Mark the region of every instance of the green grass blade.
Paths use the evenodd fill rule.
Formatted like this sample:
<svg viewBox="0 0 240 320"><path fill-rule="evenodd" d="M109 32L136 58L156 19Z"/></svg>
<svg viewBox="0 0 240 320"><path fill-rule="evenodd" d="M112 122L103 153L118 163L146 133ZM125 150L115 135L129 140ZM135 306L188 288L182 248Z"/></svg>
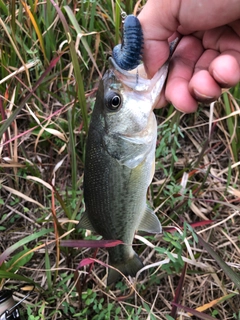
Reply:
<svg viewBox="0 0 240 320"><path fill-rule="evenodd" d="M52 0L51 1L57 12L62 23L68 42L70 50L74 72L77 84L77 94L82 114L84 127L84 128L87 134L88 131L88 126L87 111L85 95L83 81L81 74L76 51L71 36L69 27L65 18L61 10L57 4Z"/></svg>
<svg viewBox="0 0 240 320"><path fill-rule="evenodd" d="M207 251L215 260L218 264L223 270L230 279L231 279L238 289L240 289L240 276L229 267L217 254L211 247L208 243L203 240L199 235L197 235L199 242Z"/></svg>
<svg viewBox="0 0 240 320"><path fill-rule="evenodd" d="M180 309L184 309L183 310L190 313L194 315L200 319L205 320L215 320L216 318L206 314L185 306L179 305L181 304L175 303L173 302L172 304L176 306Z"/></svg>
<svg viewBox="0 0 240 320"><path fill-rule="evenodd" d="M92 4L91 13L89 26L89 30L90 32L94 30L94 23L96 15L96 5L97 1L93 1Z"/></svg>
<svg viewBox="0 0 240 320"><path fill-rule="evenodd" d="M10 279L17 280L29 283L34 283L35 285L34 281L28 278L11 272L0 270L0 279ZM38 287L40 286L36 284Z"/></svg>
<svg viewBox="0 0 240 320"><path fill-rule="evenodd" d="M234 117L230 117L231 113L232 113L230 104L230 100L228 95L227 92L225 92L223 93L223 97L226 113L229 117L227 118L227 122L230 138L231 136L231 145L234 158L237 163L238 159L238 156L236 140L235 133L235 128L234 121L235 123Z"/></svg>
<svg viewBox="0 0 240 320"><path fill-rule="evenodd" d="M23 5L31 21L37 35L40 45L44 58L48 63L47 59L45 49L44 43L41 31L39 27L37 19L36 20L34 16L28 7L26 3L22 2Z"/></svg>
<svg viewBox="0 0 240 320"><path fill-rule="evenodd" d="M83 30L80 27L70 7L68 6L64 6L64 10L65 10L72 24L78 35L80 34L84 34ZM93 56L92 52L85 37L83 35L81 38L81 43L82 43L90 58L95 68L99 74L101 74L99 70L95 60ZM86 65L87 65L85 61L83 61L86 67ZM93 26L92 27L93 29Z"/></svg>
<svg viewBox="0 0 240 320"><path fill-rule="evenodd" d="M120 27L121 17L121 9L119 4L117 3L116 7L115 8L115 44L116 46L119 42Z"/></svg>
<svg viewBox="0 0 240 320"><path fill-rule="evenodd" d="M49 255L47 246L46 245L45 252L45 265L46 273L48 288L48 290L51 290L52 288L52 282L51 271L51 267Z"/></svg>
<svg viewBox="0 0 240 320"><path fill-rule="evenodd" d="M179 132L175 129L178 128L179 128L180 117L181 115L180 111L176 111L176 112L173 117L171 124L171 127L174 134L173 137L173 141L171 146L173 157L172 155L171 162L171 172L173 172L174 166L174 164L176 160L176 151L178 146L177 145L177 141Z"/></svg>
<svg viewBox="0 0 240 320"><path fill-rule="evenodd" d="M77 188L77 172L76 153L76 149L75 144L76 146L75 139L74 130L73 126L74 120L74 116L72 110L69 110L68 112L68 116L69 134L69 141L71 153L71 169L72 175L71 173L72 183L72 201L74 201L75 203Z"/></svg>
<svg viewBox="0 0 240 320"><path fill-rule="evenodd" d="M34 87L29 92L22 101L19 105L17 109L14 110L9 118L7 118L1 126L0 129L0 140L3 134L14 120L15 120L18 114L19 114L33 94L37 89L40 85L47 75L51 70L57 63L59 61L60 57L55 57L51 62L47 68L43 73L39 79L36 83Z"/></svg>
<svg viewBox="0 0 240 320"><path fill-rule="evenodd" d="M12 0L11 7L11 13L12 17L11 22L12 33L15 37L16 31L16 7L15 0Z"/></svg>
<svg viewBox="0 0 240 320"><path fill-rule="evenodd" d="M28 243L45 235L53 231L53 229L44 229L36 233L30 235L25 238L22 239L11 246L4 251L0 256L0 265L7 259L9 255L20 247Z"/></svg>
<svg viewBox="0 0 240 320"><path fill-rule="evenodd" d="M33 256L34 253L33 252L29 253L30 250L28 248L24 247L24 250L14 254L12 258L6 262L5 261L4 269L12 272L16 272L19 268L25 265L30 261Z"/></svg>
<svg viewBox="0 0 240 320"><path fill-rule="evenodd" d="M8 9L3 0L0 0L0 8L3 14L8 15L9 14Z"/></svg>

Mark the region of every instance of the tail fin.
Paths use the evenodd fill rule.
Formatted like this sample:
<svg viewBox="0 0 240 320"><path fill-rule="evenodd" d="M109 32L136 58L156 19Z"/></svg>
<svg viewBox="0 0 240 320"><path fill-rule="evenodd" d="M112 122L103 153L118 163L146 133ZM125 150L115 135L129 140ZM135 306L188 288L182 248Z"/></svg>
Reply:
<svg viewBox="0 0 240 320"><path fill-rule="evenodd" d="M139 270L143 267L143 264L139 257L135 252L134 254L131 258L126 261L120 263L114 264L109 260L109 264L120 271L122 273L126 276L130 275L130 276L134 277ZM122 276L118 271L112 268L109 268L108 271L107 285L109 285L113 283L118 281Z"/></svg>

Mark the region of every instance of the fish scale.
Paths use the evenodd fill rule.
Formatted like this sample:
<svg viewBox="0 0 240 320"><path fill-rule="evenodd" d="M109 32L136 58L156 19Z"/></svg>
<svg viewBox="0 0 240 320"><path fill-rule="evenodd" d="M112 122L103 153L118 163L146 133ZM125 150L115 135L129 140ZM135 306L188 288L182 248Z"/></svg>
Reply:
<svg viewBox="0 0 240 320"><path fill-rule="evenodd" d="M144 186L143 182L145 177L141 175L131 180L131 176L134 177L132 170L127 167L124 167L119 170L114 170L118 165L117 161L113 158L109 158L108 153L102 151L101 158L96 150L90 151L90 157L97 158L97 160L92 167L91 161L86 157L85 163L86 163L85 171L84 190L85 194L91 193L90 203L88 203L88 197L85 197L86 206L91 208L91 211L99 212L98 215L92 217L92 224L96 225L95 229L100 235L102 233L109 228L109 235L106 231L104 237L106 239L120 239L126 241L127 236L123 236L125 231L124 224L120 230L122 216L118 213L129 211L128 217L131 223L136 218L130 214L135 211L138 203L139 193L142 192L143 187L139 188L139 185ZM143 206L145 206L145 195L143 192ZM98 224L99 220L99 214L102 218L101 224ZM129 193L129 189L134 190L133 194ZM106 169L106 161L108 161L108 165ZM105 212L112 213L104 215ZM118 226L117 231L114 225ZM86 152L87 156L89 154L88 150ZM90 126L89 131L92 130ZM131 244L132 238L129 243ZM115 224L112 223L113 220Z"/></svg>

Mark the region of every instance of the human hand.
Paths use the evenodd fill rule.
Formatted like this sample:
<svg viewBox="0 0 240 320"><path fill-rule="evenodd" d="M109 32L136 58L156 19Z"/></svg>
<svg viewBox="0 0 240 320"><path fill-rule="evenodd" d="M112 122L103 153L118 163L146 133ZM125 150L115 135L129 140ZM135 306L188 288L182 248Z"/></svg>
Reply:
<svg viewBox="0 0 240 320"><path fill-rule="evenodd" d="M138 17L142 26L144 37L144 45L143 60L148 76L151 78L167 59L169 55L169 41L173 40L179 34L181 39L171 59L168 77L165 89L162 93L157 107L163 107L169 101L179 110L186 113L193 112L197 109L198 101L209 103L217 99L221 93L221 88L227 88L236 85L240 80L240 4L238 0L200 0L196 1L188 0L148 0Z"/></svg>

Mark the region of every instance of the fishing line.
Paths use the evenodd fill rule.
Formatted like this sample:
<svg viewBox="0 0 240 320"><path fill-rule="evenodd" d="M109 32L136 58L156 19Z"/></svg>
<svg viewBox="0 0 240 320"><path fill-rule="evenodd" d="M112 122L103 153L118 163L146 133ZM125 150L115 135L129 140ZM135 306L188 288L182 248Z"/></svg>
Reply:
<svg viewBox="0 0 240 320"><path fill-rule="evenodd" d="M127 17L127 13L122 9L118 0L116 0L116 4L117 4L120 10L122 19L122 23L124 23L125 18Z"/></svg>

